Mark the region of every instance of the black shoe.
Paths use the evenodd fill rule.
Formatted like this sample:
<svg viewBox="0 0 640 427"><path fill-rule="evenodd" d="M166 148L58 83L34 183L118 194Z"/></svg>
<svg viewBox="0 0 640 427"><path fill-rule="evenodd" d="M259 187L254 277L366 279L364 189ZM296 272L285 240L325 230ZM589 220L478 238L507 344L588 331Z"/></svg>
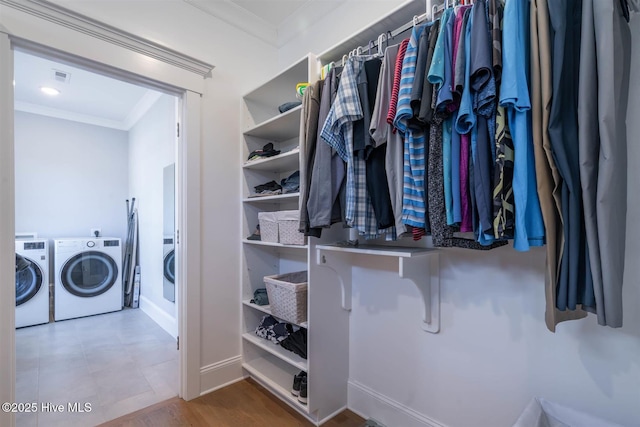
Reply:
<svg viewBox="0 0 640 427"><path fill-rule="evenodd" d="M300 391L298 397L298 401L303 404L306 405L308 400L307 395L307 379L306 374L303 378L302 376L300 387Z"/></svg>
<svg viewBox="0 0 640 427"><path fill-rule="evenodd" d="M253 234L248 237L247 236L247 240L256 240L260 241L261 239L259 224L256 227L256 229Z"/></svg>
<svg viewBox="0 0 640 427"><path fill-rule="evenodd" d="M294 376L293 384L291 392L293 396L299 396L301 388L301 383L304 377L306 381L306 372L302 371L300 373Z"/></svg>

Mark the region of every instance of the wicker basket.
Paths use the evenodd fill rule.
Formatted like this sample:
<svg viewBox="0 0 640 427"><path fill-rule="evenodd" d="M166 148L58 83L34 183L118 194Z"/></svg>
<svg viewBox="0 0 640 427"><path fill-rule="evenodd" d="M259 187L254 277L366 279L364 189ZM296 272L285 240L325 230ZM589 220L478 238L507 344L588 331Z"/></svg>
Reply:
<svg viewBox="0 0 640 427"><path fill-rule="evenodd" d="M299 232L299 210L288 210L286 211L280 211L276 212L276 215L278 223L279 242L283 244L298 245L306 245L306 237L303 233Z"/></svg>
<svg viewBox="0 0 640 427"><path fill-rule="evenodd" d="M274 316L295 324L299 324L307 320L307 271L301 271L284 274L264 277L264 281L268 296L271 312Z"/></svg>
<svg viewBox="0 0 640 427"><path fill-rule="evenodd" d="M261 241L275 243L279 243L278 236L278 225L276 212L258 212L258 219L260 227L260 235Z"/></svg>

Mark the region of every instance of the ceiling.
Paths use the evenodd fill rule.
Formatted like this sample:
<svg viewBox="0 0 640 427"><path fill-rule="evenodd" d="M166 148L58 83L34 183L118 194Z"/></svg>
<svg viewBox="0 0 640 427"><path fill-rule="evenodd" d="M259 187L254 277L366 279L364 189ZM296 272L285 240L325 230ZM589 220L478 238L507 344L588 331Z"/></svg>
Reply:
<svg viewBox="0 0 640 427"><path fill-rule="evenodd" d="M129 130L146 112L161 95L161 93L105 76L15 50L14 63L14 97L16 110L124 130ZM59 89L60 94L56 96L46 95L39 89L44 86ZM69 77L64 81L56 80L56 72L65 74Z"/></svg>
<svg viewBox="0 0 640 427"><path fill-rule="evenodd" d="M161 93L98 74L19 51L15 51L15 110L22 111L128 131L161 95ZM216 17L250 34L257 36L276 47L286 41L278 40L278 32L285 28L297 28L311 18L316 19L339 6L343 2L330 0L180 0L206 13ZM39 89L43 86L53 87L59 90L60 94L54 97L43 94ZM67 81L57 81L56 71L69 75Z"/></svg>

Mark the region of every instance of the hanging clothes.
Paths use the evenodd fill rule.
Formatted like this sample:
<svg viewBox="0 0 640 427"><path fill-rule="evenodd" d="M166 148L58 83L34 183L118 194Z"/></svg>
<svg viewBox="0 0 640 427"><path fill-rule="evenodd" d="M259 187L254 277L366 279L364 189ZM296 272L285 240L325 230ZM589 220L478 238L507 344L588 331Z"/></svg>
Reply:
<svg viewBox="0 0 640 427"><path fill-rule="evenodd" d="M317 138L318 118L322 85L322 81L318 81L312 85L308 86L303 95L299 144L299 148L303 155L304 161L301 162L300 171L299 231L308 236L320 237L321 230L311 228L309 224L309 217L307 209L307 202L312 179L313 166L315 158Z"/></svg>
<svg viewBox="0 0 640 427"><path fill-rule="evenodd" d="M582 1L576 0L548 1L552 40L552 55L553 97L550 110L549 135L555 161L562 181L555 188L560 192L561 206L561 214L564 225L564 243L558 280L556 306L560 310L575 310L580 304L591 311L595 311L595 300L586 237L580 177L578 135L577 113L579 64Z"/></svg>
<svg viewBox="0 0 640 427"><path fill-rule="evenodd" d="M531 131L531 106L529 94L529 48L530 6L528 0L510 0L505 4L503 23L503 32L509 36L503 38L502 52L503 54L500 93L500 105L505 108L514 146L514 168L513 187L515 206L515 224L514 249L526 252L530 246L540 246L544 244L544 226L536 186L533 146Z"/></svg>
<svg viewBox="0 0 640 427"><path fill-rule="evenodd" d="M407 225L420 229L427 229L426 217L425 176L425 132L423 126L414 118L411 103L411 98L415 75L418 46L418 42L426 26L414 26L403 58L396 114L393 121L394 127L404 135L404 155L403 222Z"/></svg>
<svg viewBox="0 0 640 427"><path fill-rule="evenodd" d="M355 155L353 130L355 122L364 118L358 94L358 76L363 67L364 62L372 58L363 56L355 56L348 59L341 76L337 95L322 129L321 135L337 152L347 164L346 185L346 226L353 227L362 236L368 239L378 237L379 233L375 216L366 184L366 160L360 156Z"/></svg>
<svg viewBox="0 0 640 427"><path fill-rule="evenodd" d="M551 42L549 32L549 14L546 0L531 0L531 89L532 125L537 187L545 228L546 244L545 295L546 301L545 320L548 330L555 332L556 325L561 322L585 317L587 313L581 309L560 311L556 307L556 291L558 279L558 260L561 258L564 240L562 219L560 215L561 201L554 189L556 182L560 182L559 173L554 160L548 133L549 116L549 108L552 98L551 53Z"/></svg>
<svg viewBox="0 0 640 427"><path fill-rule="evenodd" d="M312 175L313 179L309 191L307 206L310 228L325 228L335 223L343 220L343 211L339 196L340 192L344 191L345 163L331 146L321 137L322 127L318 126L318 137ZM339 77L342 67L332 67L325 78L322 87L318 123L322 124L325 122L337 93L339 82Z"/></svg>
<svg viewBox="0 0 640 427"><path fill-rule="evenodd" d="M588 255L593 281L596 314L599 324L614 327L622 327L622 288L624 271L627 197L627 152L625 119L628 95L630 52L630 33L624 17L624 10L620 2L604 2L597 0L584 0L582 4L579 87L578 92L579 159Z"/></svg>
<svg viewBox="0 0 640 427"><path fill-rule="evenodd" d="M386 118L388 114L391 93L395 71L396 62L400 45L398 44L385 49L376 95L376 99L370 127L371 136L378 148L386 144L385 167L387 182L397 235L402 236L407 231L402 219L404 142L401 133L393 131L393 126L387 123Z"/></svg>

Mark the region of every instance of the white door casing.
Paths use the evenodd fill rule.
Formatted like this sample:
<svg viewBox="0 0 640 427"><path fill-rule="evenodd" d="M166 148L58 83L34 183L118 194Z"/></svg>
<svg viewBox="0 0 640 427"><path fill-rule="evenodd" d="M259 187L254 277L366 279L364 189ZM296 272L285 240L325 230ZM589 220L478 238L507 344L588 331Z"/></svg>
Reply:
<svg viewBox="0 0 640 427"><path fill-rule="evenodd" d="M71 63L95 72L176 95L181 99L181 134L178 139L177 176L178 202L176 208L177 231L180 235L176 251L176 268L178 276L178 325L180 337L179 367L180 371L179 395L187 401L200 396L200 202L201 96L204 86L204 78L210 74L212 66L150 42L53 5L34 1L27 2L8 0L0 0L0 111L0 344L0 403L15 401L15 310L14 261L15 208L13 112L13 47L58 61ZM0 411L0 426L15 426L13 414ZM11 22L13 13L20 18Z"/></svg>

